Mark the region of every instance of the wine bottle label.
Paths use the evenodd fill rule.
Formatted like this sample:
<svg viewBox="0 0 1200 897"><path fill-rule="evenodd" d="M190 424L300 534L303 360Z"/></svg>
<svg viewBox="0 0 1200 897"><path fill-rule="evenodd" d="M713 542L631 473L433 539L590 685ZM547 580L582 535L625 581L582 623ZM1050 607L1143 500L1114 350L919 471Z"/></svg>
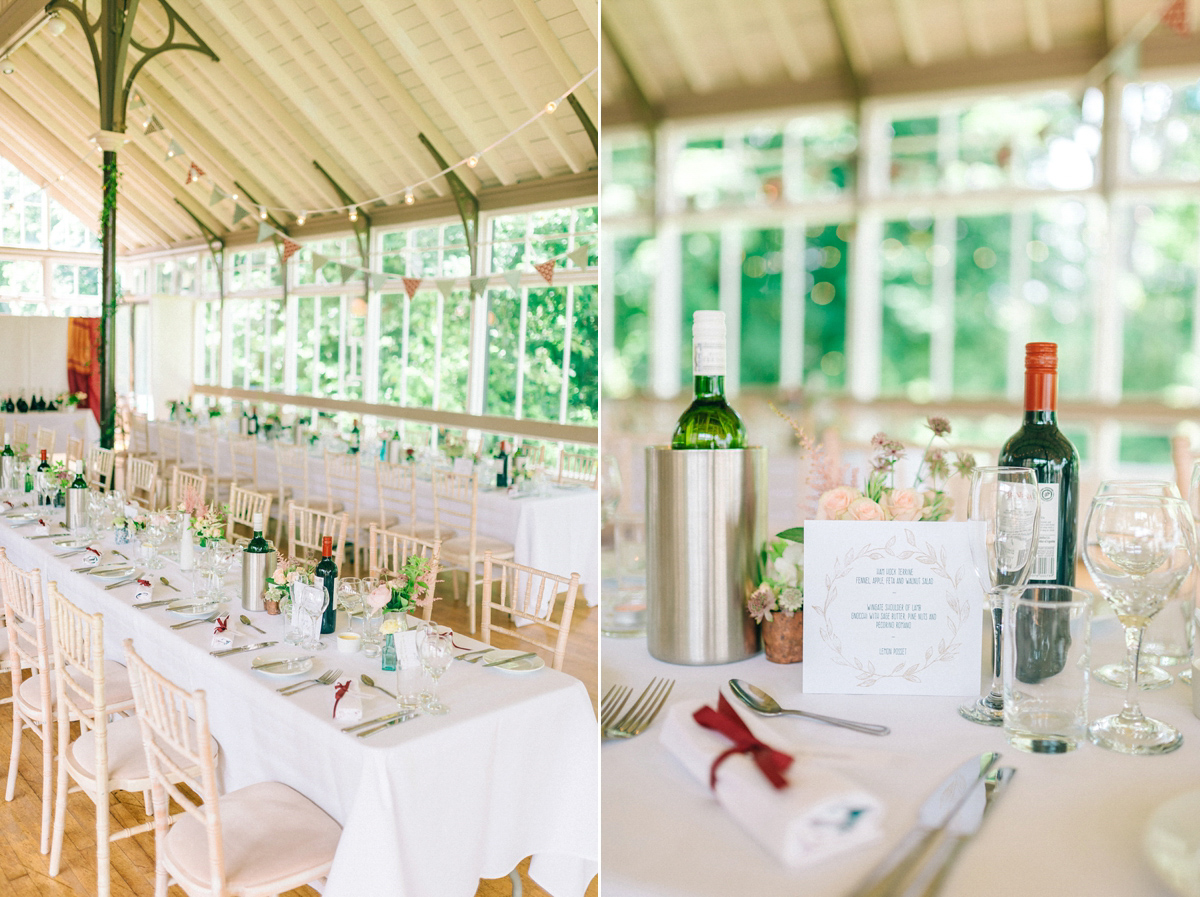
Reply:
<svg viewBox="0 0 1200 897"><path fill-rule="evenodd" d="M1030 580L1054 582L1057 578L1060 496L1060 487L1058 483L1042 483L1037 485L1040 505L1038 547Z"/></svg>
<svg viewBox="0 0 1200 897"><path fill-rule="evenodd" d="M726 348L724 343L707 343L695 342L693 349L693 376L726 376Z"/></svg>

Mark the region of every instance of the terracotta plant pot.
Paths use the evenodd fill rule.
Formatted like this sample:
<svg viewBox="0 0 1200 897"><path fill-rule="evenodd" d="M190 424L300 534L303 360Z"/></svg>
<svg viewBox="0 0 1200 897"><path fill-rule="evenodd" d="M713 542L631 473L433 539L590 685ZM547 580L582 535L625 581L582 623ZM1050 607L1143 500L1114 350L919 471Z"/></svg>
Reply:
<svg viewBox="0 0 1200 897"><path fill-rule="evenodd" d="M266 612L270 615L280 615L280 605L278 601L268 599L264 599L264 604Z"/></svg>
<svg viewBox="0 0 1200 897"><path fill-rule="evenodd" d="M803 610L789 616L783 612L773 612L771 619L762 623L762 634L765 654L769 661L777 663L795 663L803 661Z"/></svg>

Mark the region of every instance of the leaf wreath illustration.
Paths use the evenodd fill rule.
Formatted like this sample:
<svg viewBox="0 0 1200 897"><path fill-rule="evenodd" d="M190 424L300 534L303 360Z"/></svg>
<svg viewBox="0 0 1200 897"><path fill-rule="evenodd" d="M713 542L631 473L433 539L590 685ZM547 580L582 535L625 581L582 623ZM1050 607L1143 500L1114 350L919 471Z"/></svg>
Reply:
<svg viewBox="0 0 1200 897"><path fill-rule="evenodd" d="M885 678L901 678L914 683L921 682L920 675L937 663L948 662L957 657L960 646L959 635L969 615L969 604L961 600L957 593L965 568L952 572L948 569L944 547L940 550L929 542L919 545L912 531L905 529L904 534L909 547L896 551L897 536L893 536L882 546L863 546L857 550L849 549L843 558L835 559L833 569L825 579L826 601L822 604L811 603L806 610L822 619L817 624L819 635L834 653L833 663L856 669L857 686L869 688ZM948 583L942 594L950 613L943 615L947 630L936 646L927 648L923 660L913 663L901 662L889 671L875 669L874 662L848 657L829 617L829 610L838 597L838 581L851 572L857 563L865 559L879 560L889 556L898 560L913 560L926 566L939 578Z"/></svg>

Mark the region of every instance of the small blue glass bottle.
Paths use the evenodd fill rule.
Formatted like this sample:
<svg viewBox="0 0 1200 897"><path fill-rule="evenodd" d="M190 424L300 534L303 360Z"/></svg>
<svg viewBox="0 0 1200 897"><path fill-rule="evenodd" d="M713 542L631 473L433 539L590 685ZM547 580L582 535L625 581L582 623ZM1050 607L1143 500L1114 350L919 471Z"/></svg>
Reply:
<svg viewBox="0 0 1200 897"><path fill-rule="evenodd" d="M382 653L382 670L387 671L395 671L397 668L397 654L393 634L389 632L386 636L385 643Z"/></svg>

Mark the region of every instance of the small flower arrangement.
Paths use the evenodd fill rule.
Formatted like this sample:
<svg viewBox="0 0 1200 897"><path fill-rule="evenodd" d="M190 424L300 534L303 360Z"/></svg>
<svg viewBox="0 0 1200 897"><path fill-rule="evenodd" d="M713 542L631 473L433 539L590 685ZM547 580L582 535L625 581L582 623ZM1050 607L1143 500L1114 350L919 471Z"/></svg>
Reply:
<svg viewBox="0 0 1200 897"><path fill-rule="evenodd" d="M758 624L771 620L774 613L782 613L788 618L803 610L804 599L803 590L804 549L802 528L785 531L764 545L760 555L761 575L760 585L747 599L747 610Z"/></svg>
<svg viewBox="0 0 1200 897"><path fill-rule="evenodd" d="M61 407L64 403L71 407L76 407L82 402L87 399L87 393L83 391L63 394L58 397L57 402Z"/></svg>
<svg viewBox="0 0 1200 897"><path fill-rule="evenodd" d="M425 558L414 555L406 560L398 575L391 579L381 582L378 586L365 596L365 603L375 613L389 613L408 614L416 609L430 606L436 597L425 585L425 578L428 574L431 562Z"/></svg>
<svg viewBox="0 0 1200 897"><path fill-rule="evenodd" d="M452 460L457 460L465 455L466 446L461 436L451 434L447 434L443 441L443 450L446 456Z"/></svg>
<svg viewBox="0 0 1200 897"><path fill-rule="evenodd" d="M219 508L215 507L208 508L203 514L194 518L194 530L197 537L204 542L213 542L223 540L227 531L227 521L228 505Z"/></svg>
<svg viewBox="0 0 1200 897"><path fill-rule="evenodd" d="M266 599L281 602L290 597L291 586L303 576L310 576L315 569L316 562L279 555L276 568L266 580Z"/></svg>
<svg viewBox="0 0 1200 897"><path fill-rule="evenodd" d="M888 521L940 521L948 519L953 514L953 502L944 490L945 483L954 475L968 476L975 466L975 459L970 453L956 452L952 462L944 449L934 447L935 440L949 435L952 427L944 417L929 417L925 425L933 433L920 463L912 489L894 486L894 469L897 462L905 456L903 445L881 432L872 438L871 472L862 491L846 484L824 491L818 498L817 519L826 520Z"/></svg>

